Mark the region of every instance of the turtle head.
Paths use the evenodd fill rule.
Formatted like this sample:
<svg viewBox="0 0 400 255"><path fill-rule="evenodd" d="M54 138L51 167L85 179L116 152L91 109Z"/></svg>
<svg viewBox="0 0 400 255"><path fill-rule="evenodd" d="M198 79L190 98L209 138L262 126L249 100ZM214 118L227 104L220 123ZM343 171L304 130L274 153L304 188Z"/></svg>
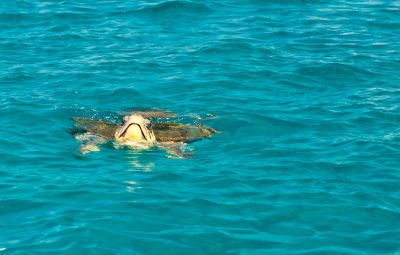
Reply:
<svg viewBox="0 0 400 255"><path fill-rule="evenodd" d="M138 114L134 114L129 116L125 116L123 125L118 128L115 133L115 138L117 142L135 142L148 144L152 144L156 141L155 138L151 123L149 120Z"/></svg>

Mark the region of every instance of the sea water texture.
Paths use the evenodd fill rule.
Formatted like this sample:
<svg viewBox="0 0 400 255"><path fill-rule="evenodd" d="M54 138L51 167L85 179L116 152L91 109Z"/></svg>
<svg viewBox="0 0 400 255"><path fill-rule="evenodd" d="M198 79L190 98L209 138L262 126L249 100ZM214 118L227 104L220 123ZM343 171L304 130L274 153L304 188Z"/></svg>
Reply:
<svg viewBox="0 0 400 255"><path fill-rule="evenodd" d="M400 254L400 1L298 0L191 1L187 0L156 1L78 0L62 1L2 0L0 8L0 254L247 254ZM163 150L135 151L104 146L99 152L82 155L77 151L79 144L67 131L73 124L70 118L77 116L118 121L118 112L133 108L159 108L182 114L212 114L219 117L202 122L222 132L209 139L190 144L194 158L170 159Z"/></svg>

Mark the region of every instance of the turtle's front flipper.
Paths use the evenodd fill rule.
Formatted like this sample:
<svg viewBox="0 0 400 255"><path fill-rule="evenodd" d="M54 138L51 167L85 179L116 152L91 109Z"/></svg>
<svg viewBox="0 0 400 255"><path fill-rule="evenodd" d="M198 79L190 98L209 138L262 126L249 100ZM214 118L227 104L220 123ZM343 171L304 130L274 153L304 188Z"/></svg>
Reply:
<svg viewBox="0 0 400 255"><path fill-rule="evenodd" d="M79 148L79 152L83 154L86 154L90 152L96 152L100 150L99 145L106 143L108 141L104 138L87 132L86 133L80 134L75 135L75 139L81 142L81 146Z"/></svg>
<svg viewBox="0 0 400 255"><path fill-rule="evenodd" d="M187 150L186 143L178 142L179 143L173 142L166 142L162 143L159 143L158 146L163 149L166 150L169 155L166 156L169 158L179 158L181 159L186 158L190 158L194 155L191 153L187 152Z"/></svg>
<svg viewBox="0 0 400 255"><path fill-rule="evenodd" d="M100 149L97 145L93 144L82 144L79 148L79 152L83 154L86 154L90 152L95 152L100 151Z"/></svg>
<svg viewBox="0 0 400 255"><path fill-rule="evenodd" d="M76 118L73 118L75 128L71 130L70 129L70 133L74 135L78 133L89 132L89 133L97 135L110 140L114 138L114 134L117 128L118 128L118 124L110 123L100 120L78 117L74 117Z"/></svg>

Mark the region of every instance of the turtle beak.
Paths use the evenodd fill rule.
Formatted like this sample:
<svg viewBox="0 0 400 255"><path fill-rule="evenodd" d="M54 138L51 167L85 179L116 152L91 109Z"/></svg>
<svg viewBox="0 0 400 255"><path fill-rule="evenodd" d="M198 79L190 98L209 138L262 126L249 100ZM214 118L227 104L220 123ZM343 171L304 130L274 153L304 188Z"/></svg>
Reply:
<svg viewBox="0 0 400 255"><path fill-rule="evenodd" d="M141 133L145 140L148 141L148 138L147 138L145 133L141 125L136 123L134 124L138 125L141 131Z"/></svg>
<svg viewBox="0 0 400 255"><path fill-rule="evenodd" d="M124 138L125 134L127 133L129 129L132 125L136 125L139 129L142 137L146 142L154 142L155 140L154 134L152 130L152 126L150 121L139 117L133 118L125 117L124 120L124 124L119 127L116 131L115 134L115 138L118 139Z"/></svg>
<svg viewBox="0 0 400 255"><path fill-rule="evenodd" d="M117 131L116 136L119 138L123 137L128 129L129 129L129 127L133 125L137 125L139 128L143 137L147 142L148 140L148 139L145 134L141 125L137 123L127 123L125 124Z"/></svg>
<svg viewBox="0 0 400 255"><path fill-rule="evenodd" d="M121 138L126 132L129 127L129 126L133 124L132 122L126 121L125 123L116 130L115 137L117 138Z"/></svg>

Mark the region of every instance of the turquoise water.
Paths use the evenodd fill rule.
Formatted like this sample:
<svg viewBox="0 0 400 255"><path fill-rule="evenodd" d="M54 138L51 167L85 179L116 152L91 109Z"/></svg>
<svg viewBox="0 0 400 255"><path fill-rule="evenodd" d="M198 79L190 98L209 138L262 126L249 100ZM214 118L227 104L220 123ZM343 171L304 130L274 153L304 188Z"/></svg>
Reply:
<svg viewBox="0 0 400 255"><path fill-rule="evenodd" d="M400 254L400 1L299 1L230 1L77 1L6 1L0 3L0 254L309 254ZM71 117L78 116L116 120L118 111L136 107L166 109L182 114L213 114L219 117L203 122L222 132L211 139L192 143L194 158L180 160L167 158L163 150L133 151L104 146L100 152L82 156L76 151L79 145L67 131L72 125Z"/></svg>

